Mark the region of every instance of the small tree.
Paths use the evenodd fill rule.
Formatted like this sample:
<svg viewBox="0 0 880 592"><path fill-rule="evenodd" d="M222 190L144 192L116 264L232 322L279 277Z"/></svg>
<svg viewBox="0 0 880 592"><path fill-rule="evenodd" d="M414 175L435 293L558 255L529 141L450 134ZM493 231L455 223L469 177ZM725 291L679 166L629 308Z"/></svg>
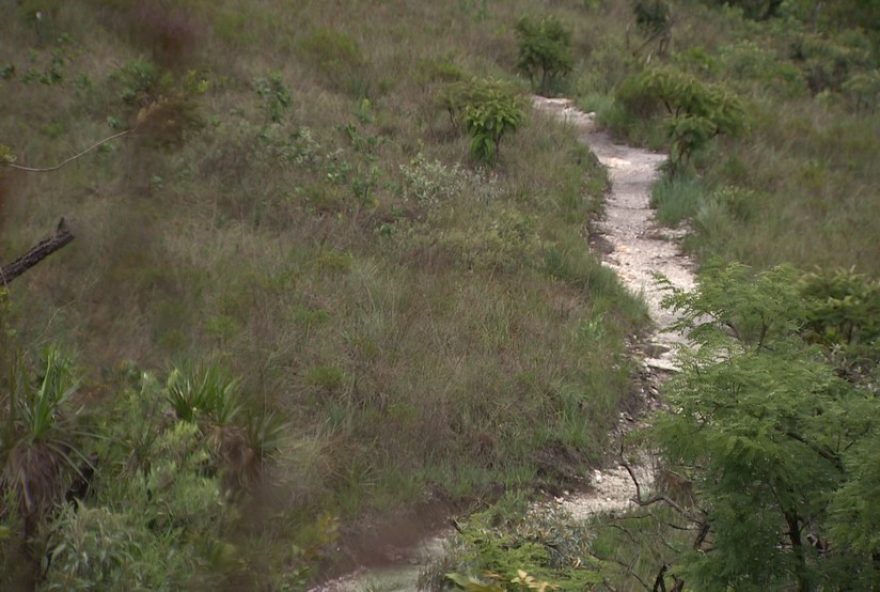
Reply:
<svg viewBox="0 0 880 592"><path fill-rule="evenodd" d="M571 34L556 17L551 16L538 21L525 16L518 21L515 28L519 43L519 56L517 68L527 76L536 90L543 93L552 90L573 68L573 59L571 53Z"/></svg>
<svg viewBox="0 0 880 592"><path fill-rule="evenodd" d="M519 97L507 85L495 80L475 80L466 82L456 83L448 87L441 97L441 104L449 113L454 127L463 127L471 137L470 153L476 160L491 165L495 163L500 153L500 142L505 135L516 131L524 121L525 115Z"/></svg>
<svg viewBox="0 0 880 592"><path fill-rule="evenodd" d="M624 82L617 94L617 100L633 117L648 117L664 111L668 117L667 132L671 145L671 167L674 172L687 165L693 155L715 137L721 135L734 135L745 127L745 111L740 100L722 87L703 83L691 76L675 70L659 68L646 71Z"/></svg>
<svg viewBox="0 0 880 592"><path fill-rule="evenodd" d="M849 339L849 332L836 332L841 316L827 308L825 282L783 266L757 274L743 265L709 266L696 292L673 291L667 302L684 315L680 325L700 347L684 358L683 371L667 387L668 410L659 415L652 431L667 470L689 481L698 507L685 512L698 535L692 549L683 550L673 575L698 590L796 590L800 591L873 589L880 576L880 539L875 535L880 519L873 502L880 479L875 460L880 442L874 435L880 422L880 408L873 383L844 379L837 363L837 346ZM850 273L847 283L828 276L837 290L872 296L875 289ZM818 348L803 338L816 335L817 319L823 308L833 331L821 331L831 340ZM872 319L860 313L847 315L857 322L856 332L877 346Z"/></svg>

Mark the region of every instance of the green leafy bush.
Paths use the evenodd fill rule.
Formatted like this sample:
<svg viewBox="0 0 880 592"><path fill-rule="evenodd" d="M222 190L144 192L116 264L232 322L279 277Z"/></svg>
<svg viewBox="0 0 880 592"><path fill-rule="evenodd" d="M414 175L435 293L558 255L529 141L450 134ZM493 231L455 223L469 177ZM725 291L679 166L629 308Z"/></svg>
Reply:
<svg viewBox="0 0 880 592"><path fill-rule="evenodd" d="M222 541L221 535L231 524L233 509L224 495L219 479L205 475L205 466L210 458L208 447L197 426L186 422L176 422L165 427L151 426L156 432L148 447L148 465L108 477L103 492L107 497L107 504L91 508L84 504L66 507L51 525L48 545L50 561L47 567L44 586L48 590L125 590L133 587L154 590L174 590L215 585L222 576L222 565L214 565L214 570L205 569L214 561L230 554L231 545Z"/></svg>
<svg viewBox="0 0 880 592"><path fill-rule="evenodd" d="M806 306L805 322L802 331L807 341L819 343L828 348L833 348L850 370L866 372L880 359L880 282L850 269L808 273L801 280L801 295Z"/></svg>
<svg viewBox="0 0 880 592"><path fill-rule="evenodd" d="M152 62L140 59L136 59L125 64L110 77L121 87L119 97L125 104L141 107L146 106L158 100L160 96L167 93L172 84L172 78L170 74L163 71Z"/></svg>
<svg viewBox="0 0 880 592"><path fill-rule="evenodd" d="M513 90L501 82L491 79L475 79L470 81L449 85L441 95L440 103L449 113L454 127L462 127L471 137L470 153L475 159L486 164L494 164L499 157L501 141L505 135L516 131L524 121L525 115L521 100Z"/></svg>
<svg viewBox="0 0 880 592"><path fill-rule="evenodd" d="M528 76L533 86L538 92L545 93L554 89L564 77L571 72L573 65L571 49L571 32L565 28L559 19L553 16L537 20L523 16L517 23L515 29L519 44L518 69Z"/></svg>
<svg viewBox="0 0 880 592"><path fill-rule="evenodd" d="M150 557L160 546L159 542L140 522L132 512L115 512L105 507L65 506L55 521L52 548L45 581L41 589L48 591L88 591L98 589L112 591L129 590L133 586L159 590L169 589L167 582L180 582L180 573L186 569L180 565L181 554L175 554L172 561L153 562L159 557Z"/></svg>
<svg viewBox="0 0 880 592"><path fill-rule="evenodd" d="M734 135L745 127L745 112L741 101L721 86L703 83L693 76L666 67L648 70L625 81L618 90L616 99L632 117L650 117L662 112L667 116L666 131L672 147L671 162L674 170L686 165L694 153L706 145L709 140L719 135Z"/></svg>
<svg viewBox="0 0 880 592"><path fill-rule="evenodd" d="M262 100L264 109L269 121L277 123L282 120L286 111L290 108L292 101L291 94L280 73L275 72L264 78L258 78L254 83L254 87L257 94Z"/></svg>

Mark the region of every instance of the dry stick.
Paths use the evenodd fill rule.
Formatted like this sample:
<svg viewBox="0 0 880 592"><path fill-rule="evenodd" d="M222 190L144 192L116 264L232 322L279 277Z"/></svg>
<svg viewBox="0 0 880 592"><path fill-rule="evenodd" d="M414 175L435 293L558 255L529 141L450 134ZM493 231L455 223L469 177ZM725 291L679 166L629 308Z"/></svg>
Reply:
<svg viewBox="0 0 880 592"><path fill-rule="evenodd" d="M53 253L59 250L74 240L74 236L67 227L65 220L61 218L56 229L55 234L41 241L24 255L7 265L0 267L0 285L6 285Z"/></svg>
<svg viewBox="0 0 880 592"><path fill-rule="evenodd" d="M49 172L57 170L102 145L129 133L133 130L129 129L115 134L96 143L90 146L84 150L72 156L53 167L41 168L36 168L19 165L12 163L5 163L7 167L28 172Z"/></svg>
<svg viewBox="0 0 880 592"><path fill-rule="evenodd" d="M644 589L650 592L651 588L638 574L633 571L632 566L614 557L603 558L591 551L587 551L590 555L601 562L602 561L614 563L622 567L626 570L626 574L632 577L645 588Z"/></svg>

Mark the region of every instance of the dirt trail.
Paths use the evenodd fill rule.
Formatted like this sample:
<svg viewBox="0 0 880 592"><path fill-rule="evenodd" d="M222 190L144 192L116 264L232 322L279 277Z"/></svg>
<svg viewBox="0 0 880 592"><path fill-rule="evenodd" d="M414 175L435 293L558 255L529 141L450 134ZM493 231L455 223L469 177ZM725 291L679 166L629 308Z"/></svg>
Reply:
<svg viewBox="0 0 880 592"><path fill-rule="evenodd" d="M575 109L570 100L533 97L533 105L536 110L556 117L571 125L582 142L589 146L610 173L611 190L605 201L605 216L596 227L613 249L602 262L614 270L629 290L644 297L657 329L648 338L650 355L643 361L648 371L676 371L674 359L676 346L685 342L684 337L670 329L675 317L659 305L663 295L655 279L656 274L665 275L675 287L690 289L694 286L693 264L680 251L675 241L682 234L661 227L655 222L650 203L651 186L658 177L658 168L665 160L665 155L614 143L607 134L597 129L593 115ZM309 592L361 592L367 590L386 592L415 592L422 566L442 553L444 537L450 535L442 533L410 551L406 564L376 569L365 569L315 588ZM577 520L585 520L599 513L621 512L631 507L636 491L630 476L624 467L612 467L591 473L591 490L558 499L555 503ZM650 483L650 472L647 465L633 468L641 484Z"/></svg>
<svg viewBox="0 0 880 592"><path fill-rule="evenodd" d="M597 129L593 114L578 111L568 99L549 99L535 96L534 103L536 110L554 115L572 125L581 141L587 144L610 173L612 189L605 202L605 218L597 225L600 232L613 248L612 253L605 258L604 263L616 271L624 284L635 293L641 293L648 304L651 316L658 328L650 340L658 352L645 361L648 366L663 370L675 370L674 351L676 345L684 343L684 337L668 329L674 320L674 316L659 305L663 295L654 278L657 273L666 276L676 287L690 289L694 287L693 263L679 249L675 241L684 233L659 226L654 219L654 212L650 206L651 185L658 178L658 169L667 156L642 149L614 143L607 134Z"/></svg>

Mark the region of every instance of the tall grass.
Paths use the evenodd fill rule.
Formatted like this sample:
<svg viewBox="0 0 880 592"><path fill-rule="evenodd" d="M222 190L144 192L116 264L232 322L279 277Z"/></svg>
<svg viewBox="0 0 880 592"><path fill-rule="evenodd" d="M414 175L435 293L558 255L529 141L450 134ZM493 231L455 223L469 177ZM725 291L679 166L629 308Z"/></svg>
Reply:
<svg viewBox="0 0 880 592"><path fill-rule="evenodd" d="M637 117L609 100L626 77L656 66L679 69L705 82L723 84L747 103L748 130L737 138L719 139L695 159L691 178L666 180L658 185L654 196L661 222L673 225L689 218L695 231L687 245L703 257L718 257L766 266L789 261L801 266L855 267L871 274L880 273L875 237L880 235L878 186L880 182L873 155L880 147L880 117L877 110L859 107L861 98L852 96L843 81L871 75L879 66L870 41L858 30L815 32L810 26L778 19L756 24L737 13L684 3L674 3L673 49L667 57L647 59L622 52L610 60L607 49L620 46L626 24L634 21L623 1L595 11L595 50L586 60L575 86L585 104L598 110L600 121L619 137L656 148L669 149L665 133L667 123L662 117ZM725 204L713 194L732 190L755 196L736 204ZM695 174L702 189L692 182Z"/></svg>
<svg viewBox="0 0 880 592"><path fill-rule="evenodd" d="M265 531L309 534L326 511L350 522L367 512L389 512L432 495L441 499L478 498L506 488L529 488L556 463L597 461L631 379L623 339L641 328L646 312L587 251L588 219L599 211L606 178L595 160L563 127L535 114L509 139L494 171L481 170L467 158L467 144L435 102L446 84L460 74L498 77L525 91L527 84L514 76L517 47L512 25L537 5L527 0L486 4L486 13L469 10L471 3L357 2L340 7L319 1L243 3L180 2L166 16L159 4L141 19L135 2L56 3L48 14L58 39L39 40L26 13L2 20L0 65L13 63L17 75L1 81L0 139L26 164L54 163L115 128L137 128L126 141L111 143L51 175L27 175L1 170L4 186L2 252L21 252L63 214L75 229L77 242L22 278L11 292L12 323L25 346L57 341L78 347L98 402L118 396L120 365L154 369L216 361L238 377L242 408L271 409L293 435L280 455L277 520L260 522ZM204 402L204 376L170 386L176 416L185 419ZM571 1L550 10L573 27L576 49L591 25L582 3ZM273 426L254 421L248 432L279 434ZM60 77L38 78L54 66ZM180 44L165 39L180 28ZM220 412L242 418L234 406Z"/></svg>
<svg viewBox="0 0 880 592"><path fill-rule="evenodd" d="M699 180L689 176L674 176L664 178L655 184L652 190L652 206L657 209L657 218L661 223L671 226L676 226L683 221L694 217L699 210L705 191Z"/></svg>

